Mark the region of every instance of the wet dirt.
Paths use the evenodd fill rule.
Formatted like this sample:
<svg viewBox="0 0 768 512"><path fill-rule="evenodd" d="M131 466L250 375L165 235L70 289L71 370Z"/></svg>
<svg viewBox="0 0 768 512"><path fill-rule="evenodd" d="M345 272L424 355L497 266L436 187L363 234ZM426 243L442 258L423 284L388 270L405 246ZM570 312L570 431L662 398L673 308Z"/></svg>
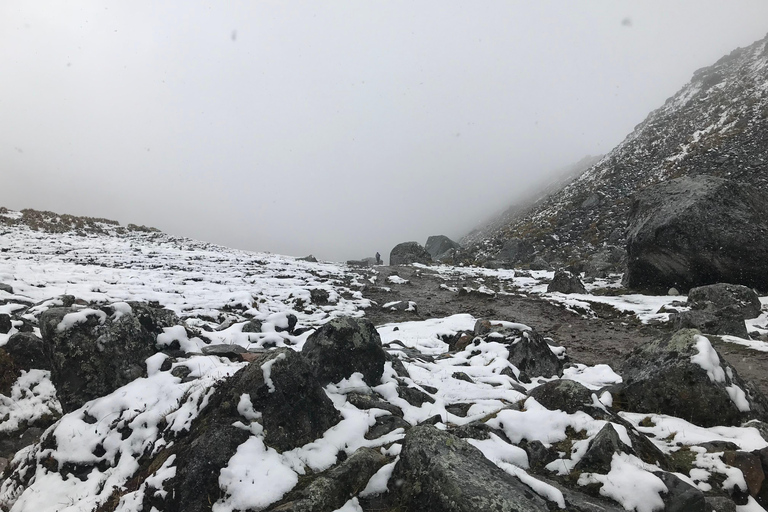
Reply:
<svg viewBox="0 0 768 512"><path fill-rule="evenodd" d="M669 324L649 325L641 324L634 315L623 315L611 307L595 308L596 317L579 314L537 296L524 293L485 295L476 292L462 293L451 291L440 285L458 288L466 287L479 288L476 279L451 276L447 278L427 269L408 266L387 267L381 266L367 273L368 277L373 276L377 279L363 290L363 295L375 303L366 312L366 317L378 326L387 323L438 318L467 312L475 317L518 322L529 326L559 345L566 347L571 362L589 365L606 364L619 371L623 361L630 351L638 345L658 338L671 336L672 330ZM768 353L751 350L741 346L715 340L714 344L723 357L734 366L741 377L755 385L768 396ZM416 312L394 311L380 306L393 301L415 301ZM392 274L409 281L407 284L395 284L386 281ZM500 285L487 278L481 283L497 291Z"/></svg>

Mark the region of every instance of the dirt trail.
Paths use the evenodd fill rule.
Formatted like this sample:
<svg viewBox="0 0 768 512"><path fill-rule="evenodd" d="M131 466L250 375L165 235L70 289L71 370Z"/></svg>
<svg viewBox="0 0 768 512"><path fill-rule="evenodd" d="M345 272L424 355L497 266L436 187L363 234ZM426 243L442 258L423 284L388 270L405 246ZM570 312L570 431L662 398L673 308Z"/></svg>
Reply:
<svg viewBox="0 0 768 512"><path fill-rule="evenodd" d="M363 292L365 297L374 301L380 306L386 303L401 300L411 300L417 303L417 312L393 311L374 306L366 311L366 315L376 326L386 323L442 317L462 313L469 313L476 317L519 322L527 325L565 347L572 362L590 365L605 363L618 370L627 354L638 345L673 333L668 325L654 326L642 325L633 317L616 317L609 312L599 315L604 318L586 318L567 310L563 307L534 296L520 295L501 295L486 297L475 293L463 295L441 288L441 284L478 287L478 283L471 279L447 281L433 272L408 266L396 267L376 267L378 273L376 284L367 287ZM743 347L715 340L714 345L745 379L754 383L763 393L768 394L768 353L754 351ZM408 280L408 284L397 285L385 281L392 274ZM389 292L382 290L381 286L391 288Z"/></svg>

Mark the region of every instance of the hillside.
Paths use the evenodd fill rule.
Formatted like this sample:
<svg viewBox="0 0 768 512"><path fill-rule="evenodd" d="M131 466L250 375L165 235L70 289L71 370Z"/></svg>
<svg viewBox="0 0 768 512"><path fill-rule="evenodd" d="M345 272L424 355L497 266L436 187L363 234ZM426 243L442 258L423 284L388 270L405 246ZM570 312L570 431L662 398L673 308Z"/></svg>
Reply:
<svg viewBox="0 0 768 512"><path fill-rule="evenodd" d="M495 226L484 239L475 241L470 251L478 261L493 259L508 238L518 238L529 242L544 259L564 263L583 262L605 244L623 247L626 239L626 221L633 194L651 184L681 176L704 174L726 177L746 183L762 191L768 190L768 38L746 47L735 50L712 65L695 72L690 82L650 115L618 146L575 180L501 226Z"/></svg>

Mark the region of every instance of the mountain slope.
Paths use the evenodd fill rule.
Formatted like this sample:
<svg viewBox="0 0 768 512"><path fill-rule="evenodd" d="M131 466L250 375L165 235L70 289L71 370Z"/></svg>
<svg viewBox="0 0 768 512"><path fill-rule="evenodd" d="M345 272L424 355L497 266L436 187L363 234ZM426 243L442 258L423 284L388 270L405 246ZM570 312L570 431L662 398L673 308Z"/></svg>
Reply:
<svg viewBox="0 0 768 512"><path fill-rule="evenodd" d="M749 183L761 190L768 189L768 82L768 37L747 47L735 50L712 65L695 72L690 82L658 109L654 111L617 147L578 178L510 222L493 230L487 237L475 243L471 250L477 260L487 260L497 253L506 239L516 237L528 240L545 259L563 262L582 261L604 244L624 245L627 213L634 193L651 184L685 175L709 174Z"/></svg>

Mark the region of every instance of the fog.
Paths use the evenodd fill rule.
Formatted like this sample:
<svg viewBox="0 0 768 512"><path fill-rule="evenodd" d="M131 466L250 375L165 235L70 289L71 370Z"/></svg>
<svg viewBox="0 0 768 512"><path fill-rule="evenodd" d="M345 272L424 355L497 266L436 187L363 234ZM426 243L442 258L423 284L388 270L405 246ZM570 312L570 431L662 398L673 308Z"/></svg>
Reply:
<svg viewBox="0 0 768 512"><path fill-rule="evenodd" d="M768 30L768 3L763 0L609 1L400 1L222 2L141 0L76 2L3 0L0 9L0 207L41 209L155 226L167 232L245 249L340 260L387 254L396 243L442 233L458 239L495 211L522 197L552 170L572 164L586 155L607 153L689 79L695 70L763 37Z"/></svg>

